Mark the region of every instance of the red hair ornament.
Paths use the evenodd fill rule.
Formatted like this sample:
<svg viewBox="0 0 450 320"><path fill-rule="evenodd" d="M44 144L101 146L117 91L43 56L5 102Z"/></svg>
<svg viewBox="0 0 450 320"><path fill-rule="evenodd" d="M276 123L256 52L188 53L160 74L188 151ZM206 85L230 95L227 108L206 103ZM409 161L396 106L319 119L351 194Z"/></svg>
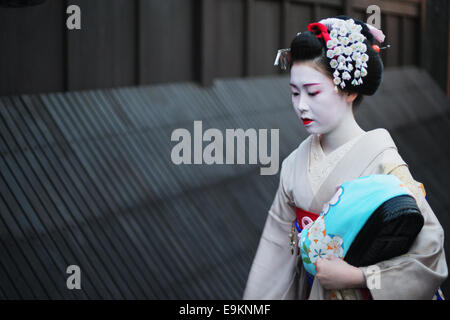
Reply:
<svg viewBox="0 0 450 320"><path fill-rule="evenodd" d="M326 26L323 24L319 22L315 23L312 23L307 26L307 30L315 34L317 38L321 38L324 39L325 43L325 44L331 39Z"/></svg>

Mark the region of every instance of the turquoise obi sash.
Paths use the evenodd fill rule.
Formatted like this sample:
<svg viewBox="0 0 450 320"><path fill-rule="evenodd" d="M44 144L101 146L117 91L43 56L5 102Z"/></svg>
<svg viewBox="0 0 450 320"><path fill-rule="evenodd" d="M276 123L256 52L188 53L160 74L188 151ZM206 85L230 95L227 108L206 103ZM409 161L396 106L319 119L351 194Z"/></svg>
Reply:
<svg viewBox="0 0 450 320"><path fill-rule="evenodd" d="M385 202L392 198L403 195L412 195L396 176L390 175L377 174L363 177L343 183L333 197L324 207L318 218L312 223L308 229L304 228L299 236L300 240L299 243L302 261L307 272L315 276L316 272L315 264L318 258L326 258L330 256L335 256L343 260L348 250L352 244L355 238L376 209Z"/></svg>

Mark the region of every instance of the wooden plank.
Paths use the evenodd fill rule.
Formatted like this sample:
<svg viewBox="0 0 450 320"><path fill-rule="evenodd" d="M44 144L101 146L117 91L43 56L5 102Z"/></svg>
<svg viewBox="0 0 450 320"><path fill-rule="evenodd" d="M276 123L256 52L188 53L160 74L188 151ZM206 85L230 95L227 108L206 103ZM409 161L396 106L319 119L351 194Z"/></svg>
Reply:
<svg viewBox="0 0 450 320"><path fill-rule="evenodd" d="M291 3L305 5L316 5L321 6L338 7L342 7L342 0L289 0Z"/></svg>
<svg viewBox="0 0 450 320"><path fill-rule="evenodd" d="M420 13L419 4L415 1L403 1L373 0L359 0L354 2L354 8L357 9L363 10L365 11L368 6L373 5L377 5L380 7L382 14L391 14L404 15L414 17L418 17Z"/></svg>
<svg viewBox="0 0 450 320"><path fill-rule="evenodd" d="M313 8L313 13L314 21L319 21L321 19L322 15L321 10L322 8L319 3L314 3Z"/></svg>
<svg viewBox="0 0 450 320"><path fill-rule="evenodd" d="M69 3L80 6L81 12L81 30L67 30L67 82L68 90L77 90L134 85L136 80L136 31L135 1L123 0L74 0Z"/></svg>
<svg viewBox="0 0 450 320"><path fill-rule="evenodd" d="M140 67L139 84L162 83L172 81L185 81L196 80L200 77L196 70L199 68L197 60L199 58L198 43L195 32L198 18L196 12L197 0L138 0L139 4L139 65Z"/></svg>
<svg viewBox="0 0 450 320"><path fill-rule="evenodd" d="M48 0L43 5L21 8L0 8L0 96L24 93L32 93L64 90L64 44L63 39L65 20L63 9L64 2L59 0Z"/></svg>
<svg viewBox="0 0 450 320"><path fill-rule="evenodd" d="M355 15L354 8L354 0L344 0L343 5L344 8L343 9L345 15L352 17Z"/></svg>
<svg viewBox="0 0 450 320"><path fill-rule="evenodd" d="M283 44L282 48L285 48L289 47L291 42L295 37L298 32L307 31L307 25L313 21L313 15L314 17L313 8L311 5L295 4L290 4L287 19L287 28L286 33L287 31L286 38L289 40Z"/></svg>
<svg viewBox="0 0 450 320"><path fill-rule="evenodd" d="M420 4L422 0L397 0L397 1L409 3L414 4L420 5Z"/></svg>
<svg viewBox="0 0 450 320"><path fill-rule="evenodd" d="M354 9L354 8L352 9L353 15L351 16L361 21L366 22L367 20L367 14L365 10L364 11L359 9Z"/></svg>
<svg viewBox="0 0 450 320"><path fill-rule="evenodd" d="M425 12L425 6L421 0L398 1L368 0L353 1L349 0L294 0L272 1L250 0L197 1L193 0L135 0L100 0L96 1L78 0L70 1L48 0L45 5L29 8L0 10L0 30L8 30L3 39L0 67L5 70L0 77L0 95L26 92L42 92L123 86L161 82L206 79L201 83L210 83L214 77L231 77L254 74L271 74L272 69L252 71L255 56L251 49L261 23L259 16L264 16L262 7L276 7L271 15L276 19L269 18L270 29L279 32L278 43L288 43L292 37L290 30L292 23L288 21L292 15L287 8L315 6L315 17L310 17L307 22L344 12L364 12L369 4L379 4L383 14L416 17ZM64 27L58 29L55 25L65 26L65 8L69 3L80 5L82 12L82 31L69 31ZM26 23L13 24L19 16L26 16ZM275 40L269 31L269 43ZM299 21L309 14L301 13ZM19 34L21 39L20 43L15 40ZM200 15L201 12L210 12L206 15ZM268 44L267 47L281 47ZM401 57L408 53L402 52Z"/></svg>
<svg viewBox="0 0 450 320"><path fill-rule="evenodd" d="M447 31L448 35L447 39L448 43L448 47L447 52L448 52L447 63L447 96L450 100L450 17L450 5L448 5L448 13L447 17L448 21L448 27Z"/></svg>
<svg viewBox="0 0 450 320"><path fill-rule="evenodd" d="M244 76L249 76L253 73L252 54L251 42L254 28L254 14L255 0L245 0L245 6L244 39Z"/></svg>
<svg viewBox="0 0 450 320"><path fill-rule="evenodd" d="M289 15L290 6L289 1L285 0L282 0L280 6L281 4L280 16L281 26L280 24L279 44L279 48L285 48L289 47L289 46L285 44L288 42L293 35L288 35L289 21L288 19ZM278 73L283 74L284 70L281 70L281 68L278 68Z"/></svg>
<svg viewBox="0 0 450 320"><path fill-rule="evenodd" d="M319 14L319 18L316 20L318 21L322 19L335 16L344 14L344 9L345 8L341 7L322 6L320 8Z"/></svg>
<svg viewBox="0 0 450 320"><path fill-rule="evenodd" d="M385 67L398 66L400 63L401 49L400 26L400 17L391 15L385 15L385 33L386 37L385 42L391 45L391 47L385 51L386 62Z"/></svg>
<svg viewBox="0 0 450 320"><path fill-rule="evenodd" d="M284 48L285 43L287 43L290 39L291 35L288 35L287 31L289 26L288 25L289 21L288 19L289 15L290 5L288 0L282 0L280 14L280 18L281 24L280 29L280 33L279 38L280 36L279 46L280 48Z"/></svg>
<svg viewBox="0 0 450 320"><path fill-rule="evenodd" d="M420 65L423 69L424 68L426 67L426 61L427 57L426 52L426 41L427 19L427 9L426 0L421 0L420 5Z"/></svg>
<svg viewBox="0 0 450 320"><path fill-rule="evenodd" d="M278 70L273 66L273 62L279 47L280 36L279 38L281 24L280 17L280 12L281 8L278 2L273 2L255 1L253 9L253 23L249 41L250 49L250 62L253 76L264 75L278 73Z"/></svg>
<svg viewBox="0 0 450 320"><path fill-rule="evenodd" d="M205 0L201 0L200 11L200 83L204 85L211 85L214 75L215 77L214 60L216 53L215 48L217 44L216 41L217 37L215 33L215 18L216 10L214 1Z"/></svg>
<svg viewBox="0 0 450 320"><path fill-rule="evenodd" d="M444 0L440 0L436 1L425 1L426 22L423 29L422 48L423 57L421 61L424 67L438 83L443 91L445 92L447 87L446 83L448 70L445 65L449 55L448 50L448 44L444 43L448 40L449 26L449 21L448 12L449 2Z"/></svg>
<svg viewBox="0 0 450 320"><path fill-rule="evenodd" d="M213 76L218 78L227 77L239 77L244 75L244 40L245 36L243 31L245 21L244 16L245 6L245 2L241 0L226 0L222 1L214 1L214 28L213 45L215 49L213 55L212 67L213 69Z"/></svg>
<svg viewBox="0 0 450 320"><path fill-rule="evenodd" d="M419 21L417 18L413 18L404 16L401 19L401 35L402 33L401 41L402 45L401 56L401 65L419 65L420 50L419 39L416 35L420 34Z"/></svg>

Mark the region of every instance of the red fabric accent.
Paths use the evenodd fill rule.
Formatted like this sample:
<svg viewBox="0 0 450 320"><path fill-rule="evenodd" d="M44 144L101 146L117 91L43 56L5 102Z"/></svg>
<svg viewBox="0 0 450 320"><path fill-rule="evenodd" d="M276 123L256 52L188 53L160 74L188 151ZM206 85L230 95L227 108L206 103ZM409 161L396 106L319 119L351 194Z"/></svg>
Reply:
<svg viewBox="0 0 450 320"><path fill-rule="evenodd" d="M303 217L307 216L307 217L311 218L311 220L315 221L320 215L316 213L310 212L297 207L296 208L296 214L297 220L300 225L301 222Z"/></svg>
<svg viewBox="0 0 450 320"><path fill-rule="evenodd" d="M307 30L314 33L315 34L317 38L323 38L326 44L330 39L331 39L326 26L321 23L312 23L307 26Z"/></svg>

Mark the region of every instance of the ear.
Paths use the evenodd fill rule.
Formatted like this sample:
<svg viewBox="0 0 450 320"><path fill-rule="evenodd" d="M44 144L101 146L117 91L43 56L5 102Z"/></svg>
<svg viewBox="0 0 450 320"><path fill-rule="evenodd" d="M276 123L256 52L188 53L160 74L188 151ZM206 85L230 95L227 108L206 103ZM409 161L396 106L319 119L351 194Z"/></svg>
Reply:
<svg viewBox="0 0 450 320"><path fill-rule="evenodd" d="M353 103L353 102L356 98L358 95L357 93L353 92L351 93L347 93L346 101L349 103Z"/></svg>

